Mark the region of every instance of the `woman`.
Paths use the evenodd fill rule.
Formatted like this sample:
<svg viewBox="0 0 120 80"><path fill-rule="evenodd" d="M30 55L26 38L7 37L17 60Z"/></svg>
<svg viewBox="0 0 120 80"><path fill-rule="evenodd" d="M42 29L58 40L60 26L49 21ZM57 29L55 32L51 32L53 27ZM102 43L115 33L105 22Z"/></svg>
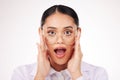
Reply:
<svg viewBox="0 0 120 80"><path fill-rule="evenodd" d="M19 69L16 69L13 75L12 80L108 80L107 77L107 75L104 69L102 68L91 65L84 62L82 62L82 54L79 41L80 41L81 29L79 26L79 20L77 15L75 11L71 8L67 6L61 5L54 5L46 10L43 14L41 21L41 26L39 29L40 39L40 43L41 44L37 43L38 49L38 60L37 64L26 65L18 68Z"/></svg>

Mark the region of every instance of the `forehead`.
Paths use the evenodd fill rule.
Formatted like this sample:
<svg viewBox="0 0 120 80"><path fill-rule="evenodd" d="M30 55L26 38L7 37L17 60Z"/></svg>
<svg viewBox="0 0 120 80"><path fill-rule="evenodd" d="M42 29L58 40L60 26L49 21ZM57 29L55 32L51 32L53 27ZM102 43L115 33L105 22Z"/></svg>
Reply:
<svg viewBox="0 0 120 80"><path fill-rule="evenodd" d="M45 20L45 25L44 23L43 28L54 27L60 29L60 28L64 28L70 26L74 28L76 27L76 23L75 25L74 20L71 16L57 12L51 15Z"/></svg>

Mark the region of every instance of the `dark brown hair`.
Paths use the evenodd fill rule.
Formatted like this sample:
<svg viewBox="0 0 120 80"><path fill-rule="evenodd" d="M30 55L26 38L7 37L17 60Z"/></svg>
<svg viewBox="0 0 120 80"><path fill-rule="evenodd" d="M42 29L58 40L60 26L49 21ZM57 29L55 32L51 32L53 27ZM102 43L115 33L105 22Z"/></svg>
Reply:
<svg viewBox="0 0 120 80"><path fill-rule="evenodd" d="M71 8L67 6L63 5L56 5L52 6L46 10L44 12L41 19L41 29L45 23L46 18L48 17L57 11L64 14L71 16L73 18L76 25L79 26L79 19L77 13Z"/></svg>

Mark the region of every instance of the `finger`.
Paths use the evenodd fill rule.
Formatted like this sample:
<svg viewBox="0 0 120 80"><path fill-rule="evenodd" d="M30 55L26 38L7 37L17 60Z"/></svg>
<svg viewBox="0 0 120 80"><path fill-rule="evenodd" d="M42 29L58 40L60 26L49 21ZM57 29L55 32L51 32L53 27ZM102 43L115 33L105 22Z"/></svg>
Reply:
<svg viewBox="0 0 120 80"><path fill-rule="evenodd" d="M77 51L80 46L80 30L78 28L77 33L75 44L75 48Z"/></svg>
<svg viewBox="0 0 120 80"><path fill-rule="evenodd" d="M77 32L76 40L75 45L75 54L74 54L76 58L80 58L81 57L81 53L80 40L80 36L81 32L80 27Z"/></svg>
<svg viewBox="0 0 120 80"><path fill-rule="evenodd" d="M38 43L36 43L38 51L38 55L37 58L38 62L44 61L43 60L43 56L41 52L40 44Z"/></svg>
<svg viewBox="0 0 120 80"><path fill-rule="evenodd" d="M79 27L77 30L77 35L75 39L75 50L76 48L77 50L80 45L80 39L81 29Z"/></svg>
<svg viewBox="0 0 120 80"><path fill-rule="evenodd" d="M45 43L45 39L43 33L43 29L42 31L40 27L39 29L40 40L41 46L41 50L44 57L45 58L47 58L47 48Z"/></svg>
<svg viewBox="0 0 120 80"><path fill-rule="evenodd" d="M42 32L41 28L39 28L39 31L40 41L43 46L44 41L43 43L43 30Z"/></svg>
<svg viewBox="0 0 120 80"><path fill-rule="evenodd" d="M40 41L40 42L42 46L42 48L41 46L42 50L44 50L45 52L46 46L45 41L43 33L43 31L40 27L39 29Z"/></svg>
<svg viewBox="0 0 120 80"><path fill-rule="evenodd" d="M40 44L38 43L36 43L38 51L38 55L41 51L40 50Z"/></svg>
<svg viewBox="0 0 120 80"><path fill-rule="evenodd" d="M81 28L78 27L77 30L77 34L76 39L80 39L81 33Z"/></svg>

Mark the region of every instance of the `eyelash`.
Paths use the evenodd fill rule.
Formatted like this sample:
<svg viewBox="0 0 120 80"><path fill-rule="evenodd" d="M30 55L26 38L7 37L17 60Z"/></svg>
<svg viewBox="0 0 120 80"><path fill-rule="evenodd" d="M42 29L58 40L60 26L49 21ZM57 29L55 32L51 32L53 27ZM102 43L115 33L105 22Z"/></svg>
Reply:
<svg viewBox="0 0 120 80"><path fill-rule="evenodd" d="M47 32L50 36L53 36L57 33L55 31L51 30ZM72 31L70 30L65 30L64 33L65 34L67 35L65 36L70 36L72 33ZM71 33L70 34L66 34L66 31L67 32ZM52 33L52 34L51 35L51 33ZM53 35L53 33L54 33L54 34Z"/></svg>
<svg viewBox="0 0 120 80"><path fill-rule="evenodd" d="M54 32L56 31L49 30L51 31L46 32L50 35L53 36L53 33L57 34ZM51 35L51 33L52 33L52 34Z"/></svg>
<svg viewBox="0 0 120 80"><path fill-rule="evenodd" d="M67 34L65 35L69 36L73 33L71 32L73 31L67 30L63 33L66 34L64 33L69 32L71 34Z"/></svg>

